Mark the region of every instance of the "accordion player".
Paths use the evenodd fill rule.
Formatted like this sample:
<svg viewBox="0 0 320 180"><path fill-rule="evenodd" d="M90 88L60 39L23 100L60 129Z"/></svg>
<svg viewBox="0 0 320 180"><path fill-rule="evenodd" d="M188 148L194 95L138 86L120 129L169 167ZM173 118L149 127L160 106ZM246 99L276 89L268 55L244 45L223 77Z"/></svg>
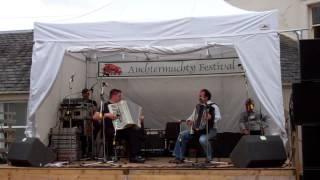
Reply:
<svg viewBox="0 0 320 180"><path fill-rule="evenodd" d="M118 89L112 89L109 94L109 98L108 102L104 103L102 108L100 108L100 113L96 112L93 119L100 121L96 121L96 127L97 132L104 126L107 148L108 149L107 156L111 157L113 152L109 150L114 149L113 142L115 135L117 139L123 139L128 142L128 146L129 161L135 163L144 163L145 159L140 156L141 145L143 140L143 128L140 128L143 119L139 116L141 116L142 107L130 101L122 100L122 91ZM101 119L104 123L101 123Z"/></svg>

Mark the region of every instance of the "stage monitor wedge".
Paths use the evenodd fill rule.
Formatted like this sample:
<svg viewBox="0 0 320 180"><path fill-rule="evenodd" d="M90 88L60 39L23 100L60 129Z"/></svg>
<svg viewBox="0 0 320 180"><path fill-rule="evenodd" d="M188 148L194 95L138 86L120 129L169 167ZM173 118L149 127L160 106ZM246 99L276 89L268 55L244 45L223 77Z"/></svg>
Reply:
<svg viewBox="0 0 320 180"><path fill-rule="evenodd" d="M9 162L14 166L24 166L41 167L48 163L49 163L53 162L56 158L56 156L51 149L47 148L39 139L35 138L26 138L24 141L16 142L11 145L9 150L8 157Z"/></svg>
<svg viewBox="0 0 320 180"><path fill-rule="evenodd" d="M281 167L286 160L287 159L285 149L282 141L280 136L270 136L248 135L244 135L240 140L236 146L231 153L230 157L235 166L240 168L259 167Z"/></svg>

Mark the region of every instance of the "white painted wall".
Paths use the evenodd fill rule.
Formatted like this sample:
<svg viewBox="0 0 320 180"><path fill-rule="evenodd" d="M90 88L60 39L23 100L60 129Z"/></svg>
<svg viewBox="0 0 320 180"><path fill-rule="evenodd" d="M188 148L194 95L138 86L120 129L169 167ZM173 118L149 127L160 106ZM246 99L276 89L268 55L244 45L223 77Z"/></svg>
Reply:
<svg viewBox="0 0 320 180"><path fill-rule="evenodd" d="M320 3L320 0L224 0L227 2L237 7L248 10L255 11L260 11L276 9L279 11L279 30L297 29L306 28L311 28L311 16L310 7L316 3ZM312 31L304 32L304 38L312 37ZM294 37L292 34L289 36Z"/></svg>

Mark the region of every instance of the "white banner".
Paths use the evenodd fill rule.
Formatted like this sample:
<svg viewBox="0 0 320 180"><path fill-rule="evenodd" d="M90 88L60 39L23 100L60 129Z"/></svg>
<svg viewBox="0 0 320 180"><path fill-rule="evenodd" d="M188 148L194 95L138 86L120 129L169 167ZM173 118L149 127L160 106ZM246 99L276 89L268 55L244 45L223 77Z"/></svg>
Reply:
<svg viewBox="0 0 320 180"><path fill-rule="evenodd" d="M176 76L199 75L222 74L238 73L242 73L244 72L240 62L238 58L222 58L218 59L209 59L203 60L199 59L191 60L181 60L159 61L150 61L136 62L132 61L128 62L98 62L98 68L99 69L98 76L101 77L129 77L162 76Z"/></svg>

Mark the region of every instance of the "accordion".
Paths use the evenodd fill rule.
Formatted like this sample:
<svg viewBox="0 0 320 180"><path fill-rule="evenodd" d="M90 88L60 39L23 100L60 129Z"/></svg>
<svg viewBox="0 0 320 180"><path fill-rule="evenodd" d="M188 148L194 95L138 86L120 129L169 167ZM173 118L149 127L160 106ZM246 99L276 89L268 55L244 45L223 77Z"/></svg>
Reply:
<svg viewBox="0 0 320 180"><path fill-rule="evenodd" d="M112 104L109 104L108 107L109 111L114 114L117 115L117 119L113 120L112 122L115 129L115 130L119 130L127 128L133 126L138 126L139 128L141 127L141 123L140 119L142 111L142 107L135 103L130 101L121 100L120 102Z"/></svg>

